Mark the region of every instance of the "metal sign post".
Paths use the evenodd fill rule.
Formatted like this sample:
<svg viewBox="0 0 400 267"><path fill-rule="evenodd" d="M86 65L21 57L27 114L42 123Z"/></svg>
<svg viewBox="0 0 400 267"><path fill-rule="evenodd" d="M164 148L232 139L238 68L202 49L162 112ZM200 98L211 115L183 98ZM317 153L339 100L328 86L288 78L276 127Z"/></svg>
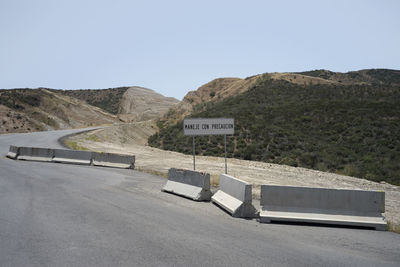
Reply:
<svg viewBox="0 0 400 267"><path fill-rule="evenodd" d="M225 174L227 174L227 158L226 143L226 135L224 135L224 143L225 157Z"/></svg>
<svg viewBox="0 0 400 267"><path fill-rule="evenodd" d="M193 167L195 171L195 136L220 135L224 135L224 147L225 169L225 174L227 174L227 160L226 137L228 135L234 135L234 119L232 118L184 118L183 125L184 135L189 136L193 136Z"/></svg>
<svg viewBox="0 0 400 267"><path fill-rule="evenodd" d="M195 171L195 136L193 136L193 167Z"/></svg>

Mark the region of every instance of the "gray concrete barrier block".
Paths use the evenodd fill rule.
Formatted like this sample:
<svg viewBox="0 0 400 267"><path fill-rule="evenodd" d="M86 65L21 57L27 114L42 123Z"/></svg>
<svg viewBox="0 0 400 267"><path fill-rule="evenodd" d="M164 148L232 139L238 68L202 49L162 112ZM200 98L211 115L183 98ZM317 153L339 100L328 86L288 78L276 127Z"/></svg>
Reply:
<svg viewBox="0 0 400 267"><path fill-rule="evenodd" d="M6 156L11 159L17 159L17 157L19 153L19 147L11 145L10 144L9 151Z"/></svg>
<svg viewBox="0 0 400 267"><path fill-rule="evenodd" d="M92 152L92 159L93 165L98 166L113 167L117 168L134 169L135 157L134 155L127 155L111 153L102 153Z"/></svg>
<svg viewBox="0 0 400 267"><path fill-rule="evenodd" d="M162 191L168 192L186 197L192 199L196 201L210 201L212 194L210 190L210 174L187 170L171 168L168 173L168 180Z"/></svg>
<svg viewBox="0 0 400 267"><path fill-rule="evenodd" d="M53 149L45 148L25 147L19 147L19 154L17 157L18 160L22 160L37 161L51 162L54 155L54 151Z"/></svg>
<svg viewBox="0 0 400 267"><path fill-rule="evenodd" d="M260 203L262 207L260 213L260 222L281 221L291 221L355 226L372 227L378 230L386 230L387 224L382 214L385 210L385 192L354 190L317 188L282 186L262 185Z"/></svg>
<svg viewBox="0 0 400 267"><path fill-rule="evenodd" d="M69 150L63 149L54 149L54 155L53 162L62 163L74 164L87 165L91 165L92 157L92 152L86 151Z"/></svg>
<svg viewBox="0 0 400 267"><path fill-rule="evenodd" d="M254 218L256 216L257 212L252 203L252 186L251 184L228 175L222 174L220 177L220 189L212 197L212 202L216 204L228 212L234 217L250 218Z"/></svg>

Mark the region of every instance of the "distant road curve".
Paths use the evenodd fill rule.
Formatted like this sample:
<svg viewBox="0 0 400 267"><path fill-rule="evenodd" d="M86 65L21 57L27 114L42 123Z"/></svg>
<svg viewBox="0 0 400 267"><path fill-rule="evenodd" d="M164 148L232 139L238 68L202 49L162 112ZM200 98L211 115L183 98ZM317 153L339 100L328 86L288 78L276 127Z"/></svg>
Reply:
<svg viewBox="0 0 400 267"><path fill-rule="evenodd" d="M53 148L63 148L63 146L59 143L59 139L64 137L82 132L98 129L103 127L90 127L92 128L75 129L52 131L38 132L26 133L8 134L0 135L0 147L2 150L0 154L4 154L3 146L8 148L9 145L24 146L31 146Z"/></svg>
<svg viewBox="0 0 400 267"><path fill-rule="evenodd" d="M9 145L60 148L58 138L83 130L65 130L22 134L0 135L0 266L271 266L400 266L400 234L359 229L280 224L261 224L255 220L234 219L211 203L199 203L159 191L165 183L165 178L128 170L50 163L16 161L5 158ZM139 162L140 155L136 155Z"/></svg>

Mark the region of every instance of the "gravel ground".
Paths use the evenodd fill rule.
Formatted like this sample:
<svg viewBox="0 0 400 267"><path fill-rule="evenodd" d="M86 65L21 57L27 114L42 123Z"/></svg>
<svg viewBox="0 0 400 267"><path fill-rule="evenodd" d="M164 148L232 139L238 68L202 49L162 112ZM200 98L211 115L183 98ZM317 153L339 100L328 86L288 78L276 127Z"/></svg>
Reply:
<svg viewBox="0 0 400 267"><path fill-rule="evenodd" d="M262 184L319 187L337 189L355 189L381 191L385 191L386 201L385 205L386 211L384 216L397 231L400 224L400 187L385 183L378 183L362 179L297 167L252 161L234 159L228 158L228 174L253 184L253 199L260 199L260 184ZM146 146L147 137L155 131L154 122L143 122L139 123L103 129L70 137L69 141L75 141L81 146L93 151L132 154L136 155L135 169L146 172L157 174L166 177L170 168L176 168L193 169L193 156L170 151L166 151ZM219 175L225 171L224 158L204 156L196 156L196 170L210 173L213 185L218 184Z"/></svg>

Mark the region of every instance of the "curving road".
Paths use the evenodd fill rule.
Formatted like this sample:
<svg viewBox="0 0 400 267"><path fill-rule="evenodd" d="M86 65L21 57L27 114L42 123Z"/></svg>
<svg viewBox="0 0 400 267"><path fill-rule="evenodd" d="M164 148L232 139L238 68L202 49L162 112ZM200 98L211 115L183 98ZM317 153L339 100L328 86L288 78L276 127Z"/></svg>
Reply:
<svg viewBox="0 0 400 267"><path fill-rule="evenodd" d="M165 178L129 170L9 160L5 158L9 145L24 145L56 148L60 146L57 141L60 137L79 130L69 130L24 134L0 135L0 266L280 266L400 266L400 235L394 233L360 229L278 224L261 224L254 220L234 219L211 203L199 203L159 191L165 182ZM135 156L140 162L140 155Z"/></svg>

